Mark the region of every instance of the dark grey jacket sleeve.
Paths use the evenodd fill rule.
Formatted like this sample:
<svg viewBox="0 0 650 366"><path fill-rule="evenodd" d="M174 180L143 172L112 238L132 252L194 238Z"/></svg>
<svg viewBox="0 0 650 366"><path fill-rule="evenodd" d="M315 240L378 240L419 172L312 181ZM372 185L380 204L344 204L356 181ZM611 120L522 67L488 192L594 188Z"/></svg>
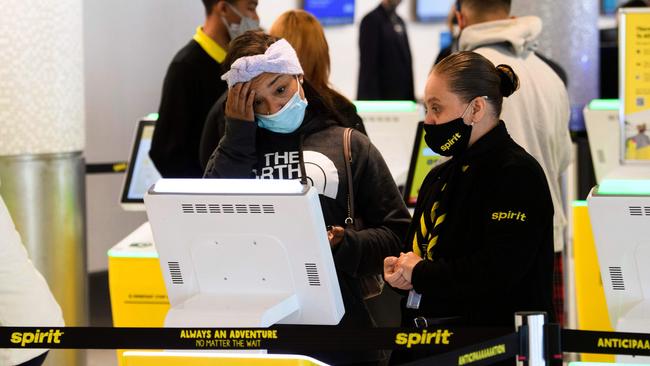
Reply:
<svg viewBox="0 0 650 366"><path fill-rule="evenodd" d="M226 126L224 135L209 160L204 174L204 178L255 178L253 170L257 162L256 145L256 131L257 127L254 122L231 119L226 117Z"/></svg>
<svg viewBox="0 0 650 366"><path fill-rule="evenodd" d="M410 222L410 215L386 164L380 153L369 141L366 137L355 131L352 140L353 161L352 168L356 216L362 219L364 229L357 231L346 229L343 241L334 252L334 258L337 268L353 276L358 276L383 273L383 259L388 256L399 256Z"/></svg>
<svg viewBox="0 0 650 366"><path fill-rule="evenodd" d="M202 169L206 168L209 160L219 143L224 134L225 126L225 103L228 93L226 90L222 95L214 104L207 115L203 129L199 149L199 159Z"/></svg>

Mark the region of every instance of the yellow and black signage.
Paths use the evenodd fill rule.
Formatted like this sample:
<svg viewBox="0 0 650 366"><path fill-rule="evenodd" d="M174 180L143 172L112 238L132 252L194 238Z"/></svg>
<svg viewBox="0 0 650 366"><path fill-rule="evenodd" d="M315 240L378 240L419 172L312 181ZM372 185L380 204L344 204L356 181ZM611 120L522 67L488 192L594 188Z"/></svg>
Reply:
<svg viewBox="0 0 650 366"><path fill-rule="evenodd" d="M501 343L490 347L481 349L476 351L465 354L460 355L458 358L458 366L461 366L480 361L504 355L507 351L507 347L505 343Z"/></svg>
<svg viewBox="0 0 650 366"><path fill-rule="evenodd" d="M350 329L322 326L279 326L271 328L116 328L82 327L0 327L0 348L127 349L256 349L304 351L351 351L385 349L417 350L424 351L433 355L426 360L437 365L454 366L477 366L486 365L515 356L519 351L519 335L508 328L489 328L447 327L422 329L390 328ZM650 356L650 334L565 330L561 331L561 350L556 350L559 356L563 352L620 354Z"/></svg>
<svg viewBox="0 0 650 366"><path fill-rule="evenodd" d="M567 352L593 353L612 354L650 356L650 334L636 333L606 332L568 330L562 330L562 351Z"/></svg>
<svg viewBox="0 0 650 366"><path fill-rule="evenodd" d="M183 329L180 333L180 339L194 339L196 348L214 348L241 349L259 349L262 344L262 340L273 339L278 339L277 330L273 329L269 330L225 329L218 329L214 330L208 329Z"/></svg>
<svg viewBox="0 0 650 366"><path fill-rule="evenodd" d="M446 345L450 344L450 337L454 334L447 329L427 330L426 329L420 332L408 332L410 333L403 332L397 333L395 340L395 344L400 345L406 345L407 348L410 348L414 345L435 345L442 344Z"/></svg>
<svg viewBox="0 0 650 366"><path fill-rule="evenodd" d="M61 338L65 333L59 329L37 329L34 331L16 332L12 332L10 338L10 342L18 347L24 347L27 345L40 345L40 348L50 348L48 346L54 344L61 344Z"/></svg>
<svg viewBox="0 0 650 366"><path fill-rule="evenodd" d="M337 327L315 326L280 326L271 328L114 328L88 327L63 327L57 328L39 327L0 327L0 348L50 348L87 349L273 349L314 351L319 350L330 350L425 349L433 354L446 352L507 334L512 334L509 328L443 328L417 329L395 328L347 329Z"/></svg>
<svg viewBox="0 0 650 366"><path fill-rule="evenodd" d="M598 339L598 347L605 348L616 348L631 349L650 350L650 339L636 339L616 338L612 338L602 337Z"/></svg>

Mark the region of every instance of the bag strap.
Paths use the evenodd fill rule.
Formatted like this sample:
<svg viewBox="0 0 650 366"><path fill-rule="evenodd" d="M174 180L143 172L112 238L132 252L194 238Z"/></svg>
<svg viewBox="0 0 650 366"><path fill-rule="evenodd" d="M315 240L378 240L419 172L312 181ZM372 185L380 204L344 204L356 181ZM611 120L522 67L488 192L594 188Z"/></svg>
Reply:
<svg viewBox="0 0 650 366"><path fill-rule="evenodd" d="M350 226L354 224L354 202L353 181L351 169L352 158L351 147L351 140L352 128L345 128L343 135L343 146L344 158L346 169L348 188L347 200L348 216L345 220L346 225Z"/></svg>

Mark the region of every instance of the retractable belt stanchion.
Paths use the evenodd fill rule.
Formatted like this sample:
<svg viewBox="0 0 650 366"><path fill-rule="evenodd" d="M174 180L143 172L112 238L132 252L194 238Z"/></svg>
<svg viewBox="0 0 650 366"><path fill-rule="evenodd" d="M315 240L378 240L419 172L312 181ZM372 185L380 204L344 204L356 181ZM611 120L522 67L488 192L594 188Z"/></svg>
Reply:
<svg viewBox="0 0 650 366"><path fill-rule="evenodd" d="M517 366L546 366L546 361L544 355L544 325L546 322L546 313L542 312L517 312L515 315L515 328L519 334L520 350L517 357Z"/></svg>

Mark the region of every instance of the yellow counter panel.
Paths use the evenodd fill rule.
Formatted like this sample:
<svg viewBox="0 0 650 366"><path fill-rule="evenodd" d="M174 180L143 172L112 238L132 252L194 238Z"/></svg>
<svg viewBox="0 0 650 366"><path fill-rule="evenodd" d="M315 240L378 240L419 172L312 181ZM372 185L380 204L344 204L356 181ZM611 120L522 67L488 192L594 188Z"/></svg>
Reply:
<svg viewBox="0 0 650 366"><path fill-rule="evenodd" d="M123 366L175 366L179 365L188 366L220 366L224 365L233 366L325 366L328 365L309 357L297 355L287 355L245 354L204 352L125 352L123 356Z"/></svg>
<svg viewBox="0 0 650 366"><path fill-rule="evenodd" d="M594 239L586 201L575 201L573 205L573 241L574 257L578 330L613 331L607 310L605 296L601 278ZM598 362L615 362L615 355L593 354L581 354L581 361Z"/></svg>

